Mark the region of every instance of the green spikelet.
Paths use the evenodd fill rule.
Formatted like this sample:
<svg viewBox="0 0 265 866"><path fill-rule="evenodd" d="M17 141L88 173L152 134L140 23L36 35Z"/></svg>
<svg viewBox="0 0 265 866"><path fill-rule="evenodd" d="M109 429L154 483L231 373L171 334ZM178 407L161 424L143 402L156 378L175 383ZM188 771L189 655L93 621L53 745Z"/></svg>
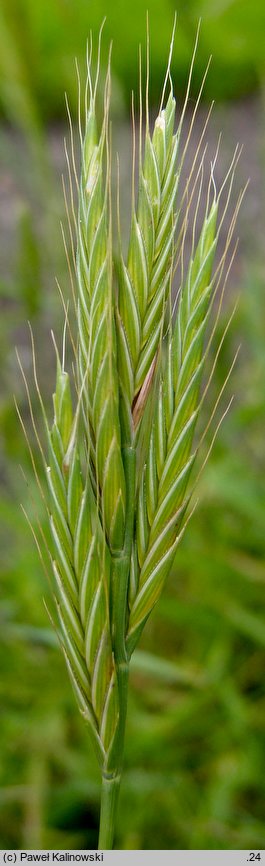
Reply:
<svg viewBox="0 0 265 866"><path fill-rule="evenodd" d="M84 482L80 465L77 416L72 417L72 405L68 375L57 360L57 380L54 398L55 418L49 437L49 452L50 464L47 468L47 476L50 495L50 523L54 549L53 568L55 583L55 596L61 631L61 640L68 668L81 711L89 723L91 733L102 765L106 765L118 722L118 699L115 666L113 657L110 633L109 610L110 558L88 472Z"/></svg>
<svg viewBox="0 0 265 866"><path fill-rule="evenodd" d="M111 239L109 217L108 140L108 93L107 89L104 121L100 137L97 133L95 114L94 94L91 98L83 144L78 231L77 271L78 283L79 377L79 382L84 392L85 417L90 427L89 445L95 480L95 485L100 494L102 517L110 547L114 551L122 549L124 537L125 505L125 483L121 453L118 396L118 385L112 280ZM107 159L107 175L104 180L104 168Z"/></svg>
<svg viewBox="0 0 265 866"><path fill-rule="evenodd" d="M161 379L148 453L138 495L137 516L138 584L131 607L128 637L129 653L133 649L146 619L159 596L165 579L173 561L188 501L186 491L196 454L192 452L193 439L199 410L199 392L204 363L204 341L212 291L211 277L216 243L217 204L215 200L209 214L205 219L194 259L190 261L186 282L182 290L174 330L169 336L165 374ZM134 563L134 588L136 567Z"/></svg>
<svg viewBox="0 0 265 866"><path fill-rule="evenodd" d="M122 417L125 441L129 442L132 437L132 414L133 402L143 386L156 354L161 337L162 322L170 287L170 273L173 251L173 240L176 222L175 213L175 203L178 180L176 166L179 138L179 134L174 134L175 100L170 92L166 106L160 112L156 120L152 139L148 127L146 132L144 160L139 172L139 191L137 212L133 209L127 265L121 255L120 267L118 324L120 385L123 400Z"/></svg>

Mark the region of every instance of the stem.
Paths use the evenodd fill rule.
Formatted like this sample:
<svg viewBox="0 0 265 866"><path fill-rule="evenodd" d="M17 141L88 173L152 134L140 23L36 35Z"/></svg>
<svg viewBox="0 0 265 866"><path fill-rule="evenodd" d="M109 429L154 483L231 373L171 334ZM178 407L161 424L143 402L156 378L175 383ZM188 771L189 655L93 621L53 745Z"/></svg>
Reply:
<svg viewBox="0 0 265 866"><path fill-rule="evenodd" d="M115 828L115 820L117 808L120 783L120 775L114 775L109 777L103 775L102 780L101 799L100 822L98 848L100 849L107 850L112 849L113 845L114 832Z"/></svg>
<svg viewBox="0 0 265 866"><path fill-rule="evenodd" d="M127 507L124 546L122 551L113 556L112 586L113 596L112 624L113 632L113 648L116 666L119 696L119 722L114 740L102 778L99 848L107 850L112 848L115 829L115 825L122 768L127 707L128 681L129 667L125 641L126 637L126 625L128 586L134 521L135 498L135 450L127 447L124 451L124 465L127 495Z"/></svg>
<svg viewBox="0 0 265 866"><path fill-rule="evenodd" d="M113 646L117 670L121 664L128 665L128 658L126 648L126 622L127 608L128 586L134 523L135 497L135 472L136 458L135 451L131 446L123 449L123 456L127 497L127 506L124 545L123 550L113 556L113 612L112 616L113 638Z"/></svg>
<svg viewBox="0 0 265 866"><path fill-rule="evenodd" d="M124 741L127 705L128 679L129 668L128 664L120 663L117 667L117 674L119 693L119 722L113 746L110 753L107 766L102 774L101 802L100 811L100 824L98 848L104 850L112 849L115 829L119 793L123 761Z"/></svg>

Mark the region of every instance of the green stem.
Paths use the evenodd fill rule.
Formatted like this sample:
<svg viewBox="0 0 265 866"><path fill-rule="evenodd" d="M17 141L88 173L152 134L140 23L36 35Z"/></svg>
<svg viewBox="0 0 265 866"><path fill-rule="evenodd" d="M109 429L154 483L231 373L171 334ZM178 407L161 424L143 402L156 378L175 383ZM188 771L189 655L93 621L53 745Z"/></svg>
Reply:
<svg viewBox="0 0 265 866"><path fill-rule="evenodd" d="M135 488L136 466L136 452L134 446L128 446L123 448L123 458L125 475L127 498L127 508L125 532L124 551L128 556L130 560L134 526L135 502Z"/></svg>
<svg viewBox="0 0 265 866"><path fill-rule="evenodd" d="M123 456L127 497L127 503L125 533L123 550L113 556L113 613L112 617L113 635L113 648L117 669L121 663L128 664L128 658L126 648L126 623L129 576L134 523L135 503L135 471L136 457L134 448L127 447L123 451Z"/></svg>
<svg viewBox="0 0 265 866"><path fill-rule="evenodd" d="M113 845L114 832L115 828L115 819L117 808L120 784L120 775L114 775L109 777L103 775L102 779L101 800L100 823L98 848L100 849L107 850L112 849Z"/></svg>
<svg viewBox="0 0 265 866"><path fill-rule="evenodd" d="M124 742L126 719L127 706L128 678L129 668L127 664L121 662L117 667L117 674L119 694L119 722L113 746L110 753L107 766L102 774L99 841L98 845L99 849L107 850L112 848L115 829L119 792L123 761Z"/></svg>
<svg viewBox="0 0 265 866"><path fill-rule="evenodd" d="M113 593L112 620L113 636L113 647L116 666L119 696L119 722L114 740L102 778L99 848L108 850L112 848L114 835L123 758L127 705L129 667L125 641L126 637L126 625L128 586L134 521L135 501L135 451L131 448L125 448L123 453L127 495L127 509L124 545L123 550L113 557L112 587Z"/></svg>

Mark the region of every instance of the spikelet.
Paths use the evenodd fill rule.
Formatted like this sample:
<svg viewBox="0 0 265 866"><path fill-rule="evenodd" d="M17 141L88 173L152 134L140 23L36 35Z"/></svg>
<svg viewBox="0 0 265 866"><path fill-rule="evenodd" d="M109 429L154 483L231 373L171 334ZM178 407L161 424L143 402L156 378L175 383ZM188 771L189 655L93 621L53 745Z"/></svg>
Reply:
<svg viewBox="0 0 265 866"><path fill-rule="evenodd" d="M154 362L160 341L164 315L170 288L170 274L173 251L173 242L176 222L175 203L179 175L176 169L179 139L179 132L174 134L175 110L175 100L171 90L165 107L161 109L155 122L153 134L151 139L148 124L146 129L144 158L139 169L139 190L137 211L133 203L131 229L127 265L120 254L119 297L117 320L120 383L122 399L122 419L123 435L128 445L133 438L133 429L136 425L132 416L135 401L150 376L150 370L154 374Z"/></svg>
<svg viewBox="0 0 265 866"><path fill-rule="evenodd" d="M186 281L181 293L174 329L170 329L164 377L161 377L148 454L140 485L137 508L137 558L134 550L130 596L131 607L127 642L129 654L133 649L144 624L160 594L163 584L173 562L188 501L185 496L196 453L192 451L193 439L199 411L200 384L205 360L204 339L212 292L211 276L217 239L216 225L217 215L217 203L214 199L210 212L205 218L194 259L190 261Z"/></svg>
<svg viewBox="0 0 265 866"><path fill-rule="evenodd" d="M77 268L79 359L79 388L84 384L85 419L90 428L88 447L93 467L95 486L100 493L102 517L111 551L117 551L123 548L125 511L125 484L120 442L120 430L118 400L118 385L112 278L111 235L109 212L109 157L108 146L109 75L106 81L104 118L100 136L98 137L95 111L96 87L91 93L82 152L82 166L79 197Z"/></svg>
<svg viewBox="0 0 265 866"><path fill-rule="evenodd" d="M118 720L118 701L116 675L111 643L109 613L110 555L104 536L88 471L84 480L81 470L78 437L78 416L73 417L68 374L62 368L57 357L57 380L54 398L54 422L49 434L49 458L50 464L47 468L47 477L50 495L49 507L50 523L54 551L53 564L56 603L61 630L61 641L68 668L81 711L88 722L101 764L106 767Z"/></svg>

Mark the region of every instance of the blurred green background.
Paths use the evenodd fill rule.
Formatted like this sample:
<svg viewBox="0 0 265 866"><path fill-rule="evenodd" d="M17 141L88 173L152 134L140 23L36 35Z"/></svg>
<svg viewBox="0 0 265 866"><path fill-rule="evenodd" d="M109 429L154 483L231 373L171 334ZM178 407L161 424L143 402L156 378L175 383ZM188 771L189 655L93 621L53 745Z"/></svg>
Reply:
<svg viewBox="0 0 265 866"><path fill-rule="evenodd" d="M264 3L257 0L190 0L179 5L176 42L172 66L174 87L181 106L199 17L202 21L189 114L209 57L213 58L194 134L198 136L210 99L218 101L208 138L213 151L221 128L220 178L224 175L237 140L245 144L238 171L237 190L251 177L239 220L240 245L225 302L224 321L229 317L236 295L240 294L237 312L221 353L211 398L213 402L239 342L243 345L226 395L235 394L233 406L221 429L199 487L199 506L180 548L170 580L142 640L132 666L124 774L116 848L265 848L264 806L265 802L264 588L265 584L265 465L264 442L265 410L265 313L263 185L264 179ZM83 73L86 41L91 27L96 37L103 17L107 15L102 50L106 61L109 42L113 38L113 100L114 134L120 142L124 204L128 185L127 166L130 151L129 112L132 88L137 90L138 43L145 44L145 6L138 0L132 4L65 0L2 0L0 8L0 189L1 197L0 344L1 390L0 396L1 692L0 839L2 848L88 848L96 845L100 788L98 770L42 600L50 595L20 501L37 527L36 490L27 450L14 407L15 393L35 450L23 382L19 373L14 349L17 345L27 375L32 383L30 341L26 323L29 318L34 328L42 388L48 404L55 379L49 328L60 334L62 317L55 285L55 274L68 296L69 282L59 225L64 213L60 171L65 170L64 137L67 133L64 91L76 118L77 92L74 57ZM151 99L155 108L161 91L175 7L171 0L149 0L151 51Z"/></svg>

